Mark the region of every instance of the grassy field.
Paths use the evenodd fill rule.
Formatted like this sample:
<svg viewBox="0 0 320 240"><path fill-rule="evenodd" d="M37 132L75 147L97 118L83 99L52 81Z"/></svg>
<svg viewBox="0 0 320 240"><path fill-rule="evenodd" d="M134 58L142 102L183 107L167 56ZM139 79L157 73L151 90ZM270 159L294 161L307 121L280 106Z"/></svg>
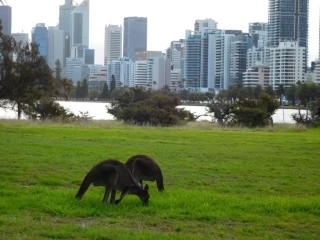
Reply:
<svg viewBox="0 0 320 240"><path fill-rule="evenodd" d="M306 129L293 126L287 128L277 125L273 128L259 129L223 129L200 123L194 126L167 128L125 126L120 124L102 122L86 125L33 124L24 121L20 122L0 121L0 239L184 239L320 239L320 129ZM91 186L81 201L76 200L75 195L84 177L91 167L104 159L113 158L124 162L131 156L137 154L145 154L154 158L161 168L164 176L165 192L158 193L155 182L149 183L150 193L149 203L144 206L136 196L126 196L119 205L101 204L104 188Z"/></svg>

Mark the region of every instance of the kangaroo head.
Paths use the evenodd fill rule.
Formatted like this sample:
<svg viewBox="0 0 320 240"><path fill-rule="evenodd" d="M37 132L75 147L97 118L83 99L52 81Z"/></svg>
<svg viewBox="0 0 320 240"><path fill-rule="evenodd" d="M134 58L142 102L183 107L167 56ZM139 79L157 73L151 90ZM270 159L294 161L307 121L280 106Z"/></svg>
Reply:
<svg viewBox="0 0 320 240"><path fill-rule="evenodd" d="M128 187L128 193L131 194L137 195L143 203L147 203L150 197L149 195L148 188L149 190L148 185L147 185L143 187L142 187L138 185L134 185L136 186L132 186Z"/></svg>

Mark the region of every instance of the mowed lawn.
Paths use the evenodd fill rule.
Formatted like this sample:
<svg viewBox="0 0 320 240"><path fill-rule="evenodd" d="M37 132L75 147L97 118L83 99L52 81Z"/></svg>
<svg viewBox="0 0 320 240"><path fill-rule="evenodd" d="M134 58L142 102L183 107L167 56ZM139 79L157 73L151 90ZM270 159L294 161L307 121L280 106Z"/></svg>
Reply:
<svg viewBox="0 0 320 240"><path fill-rule="evenodd" d="M0 239L320 239L320 129L307 129L296 127L284 128L277 126L265 129L223 129L209 126L163 128L127 126L119 124L60 125L56 124L38 124L0 121ZM105 188L91 186L80 202L75 196L82 181L88 171L100 161L111 158L124 162L134 154L147 154L157 161L163 172L165 191L159 193L154 182L149 182L150 194L149 204L145 205L135 195L126 195L119 205L101 204Z"/></svg>

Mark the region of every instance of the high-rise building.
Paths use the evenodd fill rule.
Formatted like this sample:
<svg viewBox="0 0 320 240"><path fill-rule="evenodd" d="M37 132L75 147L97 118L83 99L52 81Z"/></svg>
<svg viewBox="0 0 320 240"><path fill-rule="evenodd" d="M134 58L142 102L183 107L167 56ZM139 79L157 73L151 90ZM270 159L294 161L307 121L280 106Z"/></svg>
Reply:
<svg viewBox="0 0 320 240"><path fill-rule="evenodd" d="M64 50L64 31L59 29L58 27L48 27L48 50L47 61L48 65L51 69L55 69L56 67L56 62L58 59L62 67L65 65Z"/></svg>
<svg viewBox="0 0 320 240"><path fill-rule="evenodd" d="M253 46L256 48L262 48L266 45L268 37L268 23L258 22L251 22L253 23L249 23L249 34L253 35L252 36Z"/></svg>
<svg viewBox="0 0 320 240"><path fill-rule="evenodd" d="M71 48L78 45L83 45L89 47L89 0L83 0L83 2L78 5L71 13L70 28L70 44Z"/></svg>
<svg viewBox="0 0 320 240"><path fill-rule="evenodd" d="M71 21L71 15L72 11L77 7L73 5L73 0L65 0L65 4L64 5L60 5L59 10L59 29L64 31L64 50L65 48L64 58L70 57L70 53L71 49L70 44L70 35L71 29L70 31Z"/></svg>
<svg viewBox="0 0 320 240"><path fill-rule="evenodd" d="M112 80L112 76L114 76L116 84L116 88L120 88L121 86L134 87L135 85L135 62L128 58L124 57L125 58L120 58L117 60L108 61L107 66L107 82L110 87L110 85Z"/></svg>
<svg viewBox="0 0 320 240"><path fill-rule="evenodd" d="M294 41L298 42L299 47L304 47L306 52L305 65L305 70L307 69L308 53L308 38L309 26L308 22L309 6L309 0L269 0L268 33L268 47L278 47L280 42L290 41Z"/></svg>
<svg viewBox="0 0 320 240"><path fill-rule="evenodd" d="M197 32L202 32L202 34L205 30L212 29L210 30L214 29L218 29L217 28L218 23L215 20L211 19L206 19L202 20L196 20L194 26L194 31Z"/></svg>
<svg viewBox="0 0 320 240"><path fill-rule="evenodd" d="M272 47L269 49L270 53L270 85L272 85L273 89L277 89L281 83L285 88L289 87L293 84L295 84L299 81L304 83L305 77L304 65L305 61L305 47L300 47L298 42L288 41L284 42L280 42L278 47Z"/></svg>
<svg viewBox="0 0 320 240"><path fill-rule="evenodd" d="M232 44L236 38L236 36L242 34L242 30L216 30L208 35L209 40L208 49L209 54L208 55L208 66L210 66L208 69L208 85L207 87L209 91L216 90L224 90L228 89L230 85L231 59L232 55L231 54L231 48Z"/></svg>
<svg viewBox="0 0 320 240"><path fill-rule="evenodd" d="M255 87L259 85L263 87L265 90L269 85L269 77L270 67L266 65L253 65L255 66L250 66L243 74L243 79L242 83L244 87Z"/></svg>
<svg viewBox="0 0 320 240"><path fill-rule="evenodd" d="M47 58L48 54L48 30L44 23L38 23L32 30L32 37L31 41L39 44L39 54L44 57Z"/></svg>
<svg viewBox="0 0 320 240"><path fill-rule="evenodd" d="M147 18L141 17L126 17L128 18L124 18L124 27L123 48L123 56L135 61L135 54L136 52L145 51L147 50Z"/></svg>
<svg viewBox="0 0 320 240"><path fill-rule="evenodd" d="M239 83L242 83L242 78L243 74L246 70L247 66L246 64L247 58L247 53L248 49L252 48L252 37L250 34L245 33L241 34L240 34L235 37L231 44L231 53L230 76L229 85L235 85Z"/></svg>
<svg viewBox="0 0 320 240"><path fill-rule="evenodd" d="M0 5L0 17L2 28L3 26L2 32L3 34L11 36L12 20L12 8L10 6L6 5Z"/></svg>
<svg viewBox="0 0 320 240"><path fill-rule="evenodd" d="M24 45L29 42L29 37L28 33L12 33L12 36L18 44L19 42L23 43L21 44Z"/></svg>
<svg viewBox="0 0 320 240"><path fill-rule="evenodd" d="M122 55L122 26L114 25L110 25L110 24L105 27L105 39L104 58L104 65L106 66L108 61L118 60Z"/></svg>
<svg viewBox="0 0 320 240"><path fill-rule="evenodd" d="M185 80L186 87L190 89L190 90L194 90L199 89L200 84L199 79L200 81L201 61L201 37L202 39L201 33L197 32L193 32L189 30L186 30L185 45L184 67L183 77Z"/></svg>

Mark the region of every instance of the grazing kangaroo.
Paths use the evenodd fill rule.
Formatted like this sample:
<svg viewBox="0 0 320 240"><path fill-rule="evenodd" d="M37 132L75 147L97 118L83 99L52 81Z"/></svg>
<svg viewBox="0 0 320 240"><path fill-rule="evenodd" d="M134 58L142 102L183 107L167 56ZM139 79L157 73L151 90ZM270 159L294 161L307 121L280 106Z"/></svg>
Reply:
<svg viewBox="0 0 320 240"><path fill-rule="evenodd" d="M126 163L125 164L129 169L132 174L134 180L142 185L142 180L151 181L156 181L158 190L163 191L164 190L163 179L162 173L160 168L156 162L150 157L146 155L135 155L128 159Z"/></svg>
<svg viewBox="0 0 320 240"><path fill-rule="evenodd" d="M83 196L89 187L91 183L95 186L105 186L105 193L102 202L107 203L109 195L111 191L110 203L118 204L123 198L126 194L133 194L138 196L143 203L148 202L149 197L148 188L148 184L143 188L134 181L132 176L128 168L124 164L117 160L109 159L103 161L99 163L90 170L85 177L75 197L80 200ZM116 190L120 191L121 195L119 199L115 201L116 194Z"/></svg>

